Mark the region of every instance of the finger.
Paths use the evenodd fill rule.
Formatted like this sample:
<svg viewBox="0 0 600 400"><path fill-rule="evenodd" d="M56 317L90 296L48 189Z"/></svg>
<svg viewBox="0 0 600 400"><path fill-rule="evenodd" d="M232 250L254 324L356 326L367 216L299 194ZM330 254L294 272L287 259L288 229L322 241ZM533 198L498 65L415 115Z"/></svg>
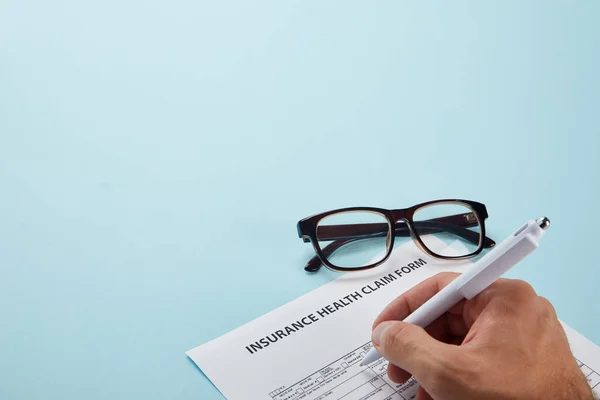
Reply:
<svg viewBox="0 0 600 400"><path fill-rule="evenodd" d="M448 360L452 362L452 353L451 349L456 347L438 341L433 338L423 329L417 326L399 321L384 321L376 327L372 335L372 341L379 353L393 364L415 376L422 383L426 383L429 377L439 372L443 365L447 364ZM445 358L445 363L439 362Z"/></svg>
<svg viewBox="0 0 600 400"><path fill-rule="evenodd" d="M538 297L531 285L521 280L500 278L466 304L463 310L463 316L466 327L470 329L484 310L494 311L494 305L499 306L504 311L524 311L524 305L531 304L532 300Z"/></svg>
<svg viewBox="0 0 600 400"><path fill-rule="evenodd" d="M445 343L456 345L460 345L469 331L462 316L458 316L447 313L438 318L425 329L430 336L438 341Z"/></svg>
<svg viewBox="0 0 600 400"><path fill-rule="evenodd" d="M446 342L450 336L449 321L447 315L443 315L438 318L428 326L425 329L428 334L433 338L437 340L442 342Z"/></svg>
<svg viewBox="0 0 600 400"><path fill-rule="evenodd" d="M388 364L387 372L389 379L395 383L400 384L405 382L409 379L410 379L412 375L408 372L397 366L391 363Z"/></svg>
<svg viewBox="0 0 600 400"><path fill-rule="evenodd" d="M379 315L376 319L373 325L373 329L383 321L394 320L402 320L405 318L432 297L456 278L460 274L452 273L440 273L420 283L403 294L391 302ZM457 312L457 310L452 311Z"/></svg>
<svg viewBox="0 0 600 400"><path fill-rule="evenodd" d="M419 387L417 391L415 399L418 400L433 400L433 398L427 393L423 387Z"/></svg>
<svg viewBox="0 0 600 400"><path fill-rule="evenodd" d="M469 329L466 324L463 316L461 315L446 314L447 321L448 325L448 334L455 336L464 336L468 333Z"/></svg>

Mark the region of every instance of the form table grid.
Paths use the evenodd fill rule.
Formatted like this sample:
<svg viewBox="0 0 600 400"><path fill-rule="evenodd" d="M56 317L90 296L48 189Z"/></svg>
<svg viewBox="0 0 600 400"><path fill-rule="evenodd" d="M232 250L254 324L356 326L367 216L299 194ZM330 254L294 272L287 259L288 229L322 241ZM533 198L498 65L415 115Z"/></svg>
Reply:
<svg viewBox="0 0 600 400"><path fill-rule="evenodd" d="M370 400L415 400L418 384L413 378L402 384L396 384L387 377L387 368L388 362L383 358L367 366L360 366L360 361L373 345L368 342L288 387L282 387L269 393L270 397L274 400ZM579 366L592 389L596 399L600 399L600 374L578 359Z"/></svg>

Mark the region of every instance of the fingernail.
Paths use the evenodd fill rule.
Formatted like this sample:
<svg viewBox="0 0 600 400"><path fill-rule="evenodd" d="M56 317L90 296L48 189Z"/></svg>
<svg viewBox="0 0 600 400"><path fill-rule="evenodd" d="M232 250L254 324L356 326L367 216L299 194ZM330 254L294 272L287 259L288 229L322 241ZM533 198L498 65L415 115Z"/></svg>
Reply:
<svg viewBox="0 0 600 400"><path fill-rule="evenodd" d="M373 330L372 335L372 341L375 345L379 346L385 334L385 332L390 325L391 325L392 321L386 321L381 323Z"/></svg>

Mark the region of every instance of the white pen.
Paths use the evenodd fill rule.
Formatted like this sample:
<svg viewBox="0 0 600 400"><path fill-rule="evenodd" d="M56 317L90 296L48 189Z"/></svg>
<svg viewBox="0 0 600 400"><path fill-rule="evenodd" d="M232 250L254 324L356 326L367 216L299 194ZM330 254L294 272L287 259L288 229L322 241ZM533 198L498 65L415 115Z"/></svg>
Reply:
<svg viewBox="0 0 600 400"><path fill-rule="evenodd" d="M503 275L507 271L523 259L538 247L539 240L543 235L550 222L548 218L544 217L537 220L530 220L479 260L467 271L458 277L407 317L404 322L416 325L425 328L463 299L471 299L481 292ZM374 347L365 355L360 365L367 365L382 357Z"/></svg>

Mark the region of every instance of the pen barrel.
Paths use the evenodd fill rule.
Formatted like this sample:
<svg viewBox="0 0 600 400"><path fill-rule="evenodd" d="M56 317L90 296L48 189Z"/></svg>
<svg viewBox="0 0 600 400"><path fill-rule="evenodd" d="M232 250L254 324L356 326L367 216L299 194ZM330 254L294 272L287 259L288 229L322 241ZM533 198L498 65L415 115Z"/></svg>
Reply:
<svg viewBox="0 0 600 400"><path fill-rule="evenodd" d="M455 280L432 297L425 303L418 308L406 318L405 317L404 322L416 325L425 328L459 302L465 297L457 290L461 283Z"/></svg>
<svg viewBox="0 0 600 400"><path fill-rule="evenodd" d="M539 247L538 240L545 233L534 221L530 221L527 225L520 229L513 235L506 239L490 252L476 263L475 267L462 275L456 280L462 283L458 289L461 295L468 299L472 298L485 289L511 268Z"/></svg>

